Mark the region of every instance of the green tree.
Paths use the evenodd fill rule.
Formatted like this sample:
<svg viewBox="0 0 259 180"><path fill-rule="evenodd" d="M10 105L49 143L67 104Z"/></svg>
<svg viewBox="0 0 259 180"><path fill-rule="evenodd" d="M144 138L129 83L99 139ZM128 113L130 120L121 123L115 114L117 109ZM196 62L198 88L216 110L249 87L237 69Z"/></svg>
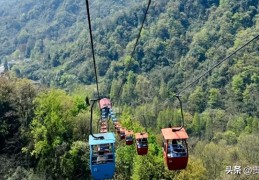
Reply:
<svg viewBox="0 0 259 180"><path fill-rule="evenodd" d="M167 171L164 166L165 166L162 158L153 155L149 152L146 156L135 156L134 161L133 173L131 178L134 180L143 179L160 179L168 177L164 175L164 171Z"/></svg>
<svg viewBox="0 0 259 180"><path fill-rule="evenodd" d="M192 125L192 126L194 130L194 132L200 136L201 135L202 125L201 120L197 112L194 114Z"/></svg>
<svg viewBox="0 0 259 180"><path fill-rule="evenodd" d="M163 80L160 85L159 91L159 95L162 100L166 99L168 96L168 90L165 82Z"/></svg>
<svg viewBox="0 0 259 180"><path fill-rule="evenodd" d="M205 137L207 140L211 140L213 136L214 132L213 131L213 120L209 117L204 118L206 119L205 122L206 122L205 125L206 123L205 128Z"/></svg>
<svg viewBox="0 0 259 180"><path fill-rule="evenodd" d="M239 99L241 102L242 98L242 94L245 87L245 85L242 77L240 76L242 75L236 75L233 77L232 84L232 89L238 101Z"/></svg>
<svg viewBox="0 0 259 180"><path fill-rule="evenodd" d="M4 62L4 71L8 71L9 68L7 59L5 59Z"/></svg>
<svg viewBox="0 0 259 180"><path fill-rule="evenodd" d="M17 80L15 89L16 97L17 99L15 104L18 115L19 115L22 128L29 128L29 124L30 124L34 116L34 110L35 106L33 103L34 100L37 94L36 89L30 81L25 79L20 79L22 80Z"/></svg>
<svg viewBox="0 0 259 180"><path fill-rule="evenodd" d="M257 118L253 118L252 125L252 132L257 133L259 132L259 119Z"/></svg>
<svg viewBox="0 0 259 180"><path fill-rule="evenodd" d="M138 76L137 77L135 89L135 91L138 95L138 99L142 102L148 102L153 99L152 95L154 94L152 93L154 89L151 87L150 82L145 76L142 76L140 75Z"/></svg>
<svg viewBox="0 0 259 180"><path fill-rule="evenodd" d="M8 138L8 136L11 137L16 133L17 133L17 129L19 128L19 123L17 114L15 111L15 105L14 107L15 101L15 96L14 83L5 78L1 77L0 78L0 146L1 150L5 145L6 141Z"/></svg>
<svg viewBox="0 0 259 180"><path fill-rule="evenodd" d="M245 129L246 125L244 118L245 117L240 116L238 117L232 117L229 121L227 127L228 129L233 131L238 135Z"/></svg>
<svg viewBox="0 0 259 180"><path fill-rule="evenodd" d="M250 163L253 164L258 164L259 162L259 149L258 142L259 144L258 134L241 134L239 138L238 139L238 146L240 155L246 160Z"/></svg>
<svg viewBox="0 0 259 180"><path fill-rule="evenodd" d="M173 116L173 120L172 123L173 121L172 125L175 126L181 126L182 122L182 118L181 114L180 109L174 109L176 110L172 110L169 112L170 116Z"/></svg>
<svg viewBox="0 0 259 180"><path fill-rule="evenodd" d="M236 134L232 131L226 131L225 133L224 131L224 135L223 133L224 138L226 141L228 145L232 145L237 143L237 138Z"/></svg>
<svg viewBox="0 0 259 180"><path fill-rule="evenodd" d="M214 88L213 88L209 90L209 98L208 102L209 106L213 109L214 108L220 107L221 103L220 102L220 93L218 89Z"/></svg>
<svg viewBox="0 0 259 180"><path fill-rule="evenodd" d="M207 175L207 171L204 166L201 160L191 156L190 158L189 156L188 164L186 170L180 171L180 173L176 175L175 179L181 179L190 180L195 179L204 180L208 178Z"/></svg>
<svg viewBox="0 0 259 180"><path fill-rule="evenodd" d="M135 84L136 76L131 70L127 77L127 83L123 86L122 95L122 99L123 99L125 103L130 103L131 101L131 104L136 97L135 94Z"/></svg>
<svg viewBox="0 0 259 180"><path fill-rule="evenodd" d="M222 147L213 143L210 143L204 146L206 147L200 152L201 154L201 158L204 164L204 166L207 171L207 175L208 179L213 179L219 176L220 172L225 169L224 163L225 155L225 148Z"/></svg>
<svg viewBox="0 0 259 180"><path fill-rule="evenodd" d="M66 152L65 153L61 158L61 168L62 174L64 177L71 178L77 176L75 177L89 178L90 169L89 168L89 157L90 159L89 147L87 143L83 141L75 141L71 146L70 150Z"/></svg>
<svg viewBox="0 0 259 180"><path fill-rule="evenodd" d="M31 143L33 144L32 149L28 149L31 155L35 157L38 161L38 168L43 171L47 172L50 176L55 177L59 176L61 172L61 157L65 152L71 141L72 137L72 130L73 128L71 120L73 116L72 116L75 110L74 103L71 97L67 96L63 91L59 90L51 90L48 92L44 92L39 95L35 100L36 106L35 113L35 117L31 124L31 134L32 138ZM26 147L23 151L27 151Z"/></svg>
<svg viewBox="0 0 259 180"><path fill-rule="evenodd" d="M133 161L135 154L135 147L133 146L125 146L124 142L122 143L124 144L117 148L116 153L116 164L118 176L122 178L129 179L132 172L133 166Z"/></svg>
<svg viewBox="0 0 259 180"><path fill-rule="evenodd" d="M18 43L21 44L26 44L30 35L27 31L26 29L22 29L19 34L17 38Z"/></svg>
<svg viewBox="0 0 259 180"><path fill-rule="evenodd" d="M110 95L111 99L118 101L118 96L122 95L117 93L119 93L119 91L121 84L119 83L120 82L114 79L112 82L111 87Z"/></svg>
<svg viewBox="0 0 259 180"><path fill-rule="evenodd" d="M157 123L159 128L163 128L167 126L166 124L166 120L164 116L164 112L163 114L161 110L158 115Z"/></svg>
<svg viewBox="0 0 259 180"><path fill-rule="evenodd" d="M9 145L14 146L16 150L20 150L26 141L28 130L29 124L34 116L34 108L33 101L36 95L36 91L34 87L28 80L22 79L12 79L14 78L7 79L3 76L0 80L0 122L0 131L1 141L0 139L1 148L4 147L2 143L7 143L6 149L10 149Z"/></svg>
<svg viewBox="0 0 259 180"><path fill-rule="evenodd" d="M190 95L189 99L190 103L189 107L191 112L196 112L200 113L203 112L206 106L206 102L205 98L206 98L205 94L202 89L201 87L197 87L194 92Z"/></svg>

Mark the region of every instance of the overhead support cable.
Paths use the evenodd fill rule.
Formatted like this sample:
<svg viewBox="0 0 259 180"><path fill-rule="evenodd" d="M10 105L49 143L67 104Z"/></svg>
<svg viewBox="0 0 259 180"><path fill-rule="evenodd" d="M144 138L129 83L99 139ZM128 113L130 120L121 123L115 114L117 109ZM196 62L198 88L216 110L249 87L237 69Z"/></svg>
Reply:
<svg viewBox="0 0 259 180"><path fill-rule="evenodd" d="M142 23L140 28L139 33L137 37L136 42L134 46L133 51L132 51L129 63L131 62L135 52L136 48L136 47L138 44L138 42L140 38L143 27L145 22L148 11L151 3L151 0L149 0L148 3L144 16Z"/></svg>
<svg viewBox="0 0 259 180"><path fill-rule="evenodd" d="M202 74L196 79L190 83L176 94L177 96L178 94L178 96L191 86L198 82L199 80L207 74L211 72L211 71L217 67L225 61L232 57L234 55L248 45L259 37L259 34L257 35L243 45L238 48L233 52L222 60L214 65L208 70Z"/></svg>
<svg viewBox="0 0 259 180"><path fill-rule="evenodd" d="M259 34L253 38L243 45L238 48L232 53L216 64L210 69L201 75L196 79L192 82L182 89L172 97L168 98L164 101L158 104L156 107L159 107L173 100L175 96L179 101L178 97L182 97L179 95L182 94L185 90L191 86L204 76L220 65L222 63L231 57L246 46L259 37ZM156 108L150 108L152 109L148 109L151 111L152 111ZM182 102L181 101L180 106L182 106Z"/></svg>
<svg viewBox="0 0 259 180"><path fill-rule="evenodd" d="M90 126L90 135L96 139L104 139L103 135L98 137L93 134L92 126L93 116L93 108L96 101L100 100L100 96L98 82L98 77L96 63L94 47L93 42L93 37L92 33L91 20L90 13L89 4L88 0L84 1L86 2L86 6L87 14L89 29L91 44L91 45L93 60L95 74L96 86L97 90L97 94L98 98L93 100L92 99L91 109Z"/></svg>
<svg viewBox="0 0 259 180"><path fill-rule="evenodd" d="M144 14L144 17L142 22L141 25L136 41L132 52L131 51L131 56L128 64L130 64L135 53L136 48L138 44L139 40L141 36L141 34L146 18L151 2L151 0L149 0L148 3L146 10ZM119 96L123 86L126 81L126 68L125 68L122 75L122 82L118 92L118 96Z"/></svg>
<svg viewBox="0 0 259 180"><path fill-rule="evenodd" d="M186 89L195 84L203 77L221 64L225 61L232 57L234 55L245 47L259 37L259 35L256 36L243 45L238 48L233 52L222 60L214 65L208 70L202 74L197 78L186 86L180 91L176 94L176 96L180 104L181 114L182 120L182 124L180 128L174 129L173 130L173 131L177 131L181 130L184 126L184 117L183 113L182 102L180 98L180 94L184 92Z"/></svg>
<svg viewBox="0 0 259 180"><path fill-rule="evenodd" d="M95 55L94 47L93 42L93 37L92 33L91 20L89 7L89 3L88 0L84 1L86 2L86 6L87 14L89 29L91 44L92 53L93 59L94 68L95 76L96 83L97 93L98 99L100 99L99 87L98 82L98 78L97 69Z"/></svg>

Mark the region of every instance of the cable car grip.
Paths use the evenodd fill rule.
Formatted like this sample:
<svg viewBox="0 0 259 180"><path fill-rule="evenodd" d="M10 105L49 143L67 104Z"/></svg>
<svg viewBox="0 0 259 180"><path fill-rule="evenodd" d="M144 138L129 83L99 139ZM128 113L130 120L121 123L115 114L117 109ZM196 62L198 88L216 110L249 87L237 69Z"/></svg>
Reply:
<svg viewBox="0 0 259 180"><path fill-rule="evenodd" d="M104 139L104 136L100 136L98 137L94 135L93 135L92 131L92 127L93 115L93 109L95 102L99 100L100 99L92 99L91 101L90 99L91 105L91 109L90 124L90 135L94 137L96 139Z"/></svg>
<svg viewBox="0 0 259 180"><path fill-rule="evenodd" d="M183 113L182 102L180 98L180 94L177 94L175 95L176 97L179 101L181 112L181 117L182 123L180 128L173 128L172 130L173 132L180 131L184 126L184 118Z"/></svg>

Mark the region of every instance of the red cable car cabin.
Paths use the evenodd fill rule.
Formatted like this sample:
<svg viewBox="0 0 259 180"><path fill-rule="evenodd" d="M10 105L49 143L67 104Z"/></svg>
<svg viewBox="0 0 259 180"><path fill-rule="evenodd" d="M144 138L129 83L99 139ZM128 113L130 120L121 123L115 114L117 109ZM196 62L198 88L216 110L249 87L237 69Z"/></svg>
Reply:
<svg viewBox="0 0 259 180"><path fill-rule="evenodd" d="M186 140L188 139L188 136L184 128L180 129L181 128L165 128L160 131L162 131L163 139L163 154L165 163L166 163L169 170L178 170L185 169L187 165L188 161L188 149Z"/></svg>
<svg viewBox="0 0 259 180"><path fill-rule="evenodd" d="M121 141L123 139L125 139L125 134L126 128L120 128L120 137Z"/></svg>
<svg viewBox="0 0 259 180"><path fill-rule="evenodd" d="M137 151L138 155L146 155L148 152L148 133L136 133L135 135L136 143Z"/></svg>
<svg viewBox="0 0 259 180"><path fill-rule="evenodd" d="M103 133L107 133L107 126L102 126L100 132Z"/></svg>
<svg viewBox="0 0 259 180"><path fill-rule="evenodd" d="M99 107L101 110L102 119L108 119L109 117L110 109L112 108L112 104L110 100L111 99L105 98L103 98L99 100Z"/></svg>
<svg viewBox="0 0 259 180"><path fill-rule="evenodd" d="M116 132L119 134L120 134L121 125L120 124L116 124L118 125L115 125Z"/></svg>
<svg viewBox="0 0 259 180"><path fill-rule="evenodd" d="M120 125L120 123L116 121L116 122L113 123L113 124L116 129L116 125Z"/></svg>
<svg viewBox="0 0 259 180"><path fill-rule="evenodd" d="M101 122L101 128L100 132L103 133L107 133L108 128L107 127L107 122Z"/></svg>
<svg viewBox="0 0 259 180"><path fill-rule="evenodd" d="M131 130L127 130L125 133L126 145L132 145L133 143L133 131Z"/></svg>
<svg viewBox="0 0 259 180"><path fill-rule="evenodd" d="M100 125L103 126L103 125L107 125L107 121L100 121Z"/></svg>
<svg viewBox="0 0 259 180"><path fill-rule="evenodd" d="M100 99L99 103L99 107L100 109L107 108L111 109L112 108L112 104L110 100L111 99L105 98L101 98L103 99Z"/></svg>

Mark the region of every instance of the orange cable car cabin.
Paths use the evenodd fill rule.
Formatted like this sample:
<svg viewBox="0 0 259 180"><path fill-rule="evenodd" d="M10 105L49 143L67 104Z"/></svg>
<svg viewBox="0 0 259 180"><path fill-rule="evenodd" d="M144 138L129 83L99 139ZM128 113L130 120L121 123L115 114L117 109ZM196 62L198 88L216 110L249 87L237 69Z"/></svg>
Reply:
<svg viewBox="0 0 259 180"><path fill-rule="evenodd" d="M188 148L186 140L188 139L188 136L184 128L165 128L160 131L162 131L163 139L163 154L165 163L166 163L169 170L178 170L185 169L187 165L188 161Z"/></svg>
<svg viewBox="0 0 259 180"><path fill-rule="evenodd" d="M108 131L107 122L102 122L101 124L101 128L100 132L102 133L106 133Z"/></svg>
<svg viewBox="0 0 259 180"><path fill-rule="evenodd" d="M113 122L114 127L116 128L116 125L120 125L120 123L116 121L117 122Z"/></svg>
<svg viewBox="0 0 259 180"><path fill-rule="evenodd" d="M101 119L100 124L101 126L106 125L107 127L107 121L102 121Z"/></svg>
<svg viewBox="0 0 259 180"><path fill-rule="evenodd" d="M132 145L133 143L133 134L134 134L133 130L127 130L125 133L126 145Z"/></svg>
<svg viewBox="0 0 259 180"><path fill-rule="evenodd" d="M146 155L148 152L148 133L136 133L135 136L136 142L136 146L138 155Z"/></svg>
<svg viewBox="0 0 259 180"><path fill-rule="evenodd" d="M120 124L116 124L118 125L115 125L115 127L117 134L120 134L121 125Z"/></svg>
<svg viewBox="0 0 259 180"><path fill-rule="evenodd" d="M108 133L107 128L101 128L100 133L107 133L107 131Z"/></svg>

